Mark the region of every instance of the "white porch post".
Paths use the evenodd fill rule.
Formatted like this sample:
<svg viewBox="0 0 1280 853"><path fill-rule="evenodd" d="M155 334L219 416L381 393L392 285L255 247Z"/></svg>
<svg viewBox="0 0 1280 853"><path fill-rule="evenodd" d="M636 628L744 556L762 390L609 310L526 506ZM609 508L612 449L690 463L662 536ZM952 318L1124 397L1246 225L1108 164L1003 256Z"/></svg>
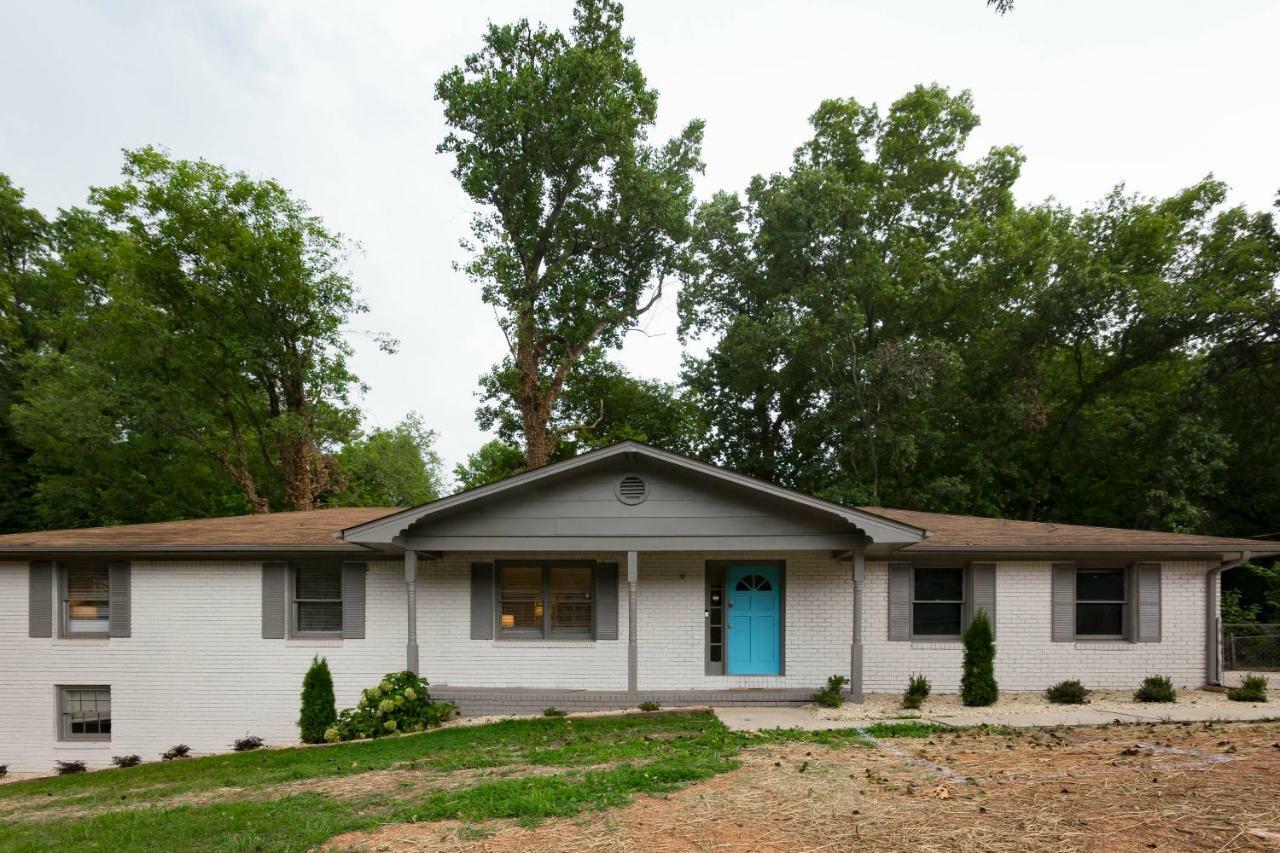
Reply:
<svg viewBox="0 0 1280 853"><path fill-rule="evenodd" d="M863 590L865 582L865 541L861 538L851 553L851 573L853 592L853 624L851 641L850 676L850 702L859 703L864 702L863 687L863 649L861 636L863 623Z"/></svg>
<svg viewBox="0 0 1280 853"><path fill-rule="evenodd" d="M632 693L638 691L638 649L637 626L637 608L638 560L636 551L627 551L628 619L628 689Z"/></svg>
<svg viewBox="0 0 1280 853"><path fill-rule="evenodd" d="M417 610L416 595L417 553L411 549L404 552L405 579L406 587L407 621L406 670L419 674L419 652L417 638Z"/></svg>

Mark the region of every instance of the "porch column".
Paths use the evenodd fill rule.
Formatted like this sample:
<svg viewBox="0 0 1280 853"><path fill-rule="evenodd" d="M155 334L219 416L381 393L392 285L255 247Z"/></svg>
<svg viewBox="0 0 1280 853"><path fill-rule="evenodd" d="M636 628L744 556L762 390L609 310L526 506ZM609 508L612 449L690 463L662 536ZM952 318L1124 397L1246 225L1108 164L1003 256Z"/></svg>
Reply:
<svg viewBox="0 0 1280 853"><path fill-rule="evenodd" d="M404 552L405 581L406 585L407 619L406 669L419 675L419 652L417 638L417 627L416 580L418 559L416 552L410 549Z"/></svg>
<svg viewBox="0 0 1280 853"><path fill-rule="evenodd" d="M628 690L634 693L638 688L638 650L637 627L637 599L638 563L636 551L627 551L628 619Z"/></svg>
<svg viewBox="0 0 1280 853"><path fill-rule="evenodd" d="M851 555L851 572L853 595L853 622L850 658L850 702L861 704L864 700L863 689L863 648L861 639L863 620L863 591L865 583L865 540L860 538Z"/></svg>

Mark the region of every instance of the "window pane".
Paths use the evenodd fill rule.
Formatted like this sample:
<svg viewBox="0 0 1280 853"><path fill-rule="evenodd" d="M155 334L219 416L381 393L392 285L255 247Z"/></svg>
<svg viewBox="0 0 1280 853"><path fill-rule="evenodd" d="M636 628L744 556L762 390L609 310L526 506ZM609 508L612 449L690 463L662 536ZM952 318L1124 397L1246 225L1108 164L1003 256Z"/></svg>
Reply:
<svg viewBox="0 0 1280 853"><path fill-rule="evenodd" d="M501 611L500 624L503 631L541 631L543 616L542 583L543 573L541 567L503 567L501 571Z"/></svg>
<svg viewBox="0 0 1280 853"><path fill-rule="evenodd" d="M340 601L342 597L341 588L341 566L321 566L319 567L299 567L297 571L295 597L299 599L312 599Z"/></svg>
<svg viewBox="0 0 1280 853"><path fill-rule="evenodd" d="M913 608L913 633L917 635L932 636L957 636L961 634L961 615L962 605L958 603L914 603Z"/></svg>
<svg viewBox="0 0 1280 853"><path fill-rule="evenodd" d="M303 633L318 632L341 632L343 625L342 602L314 602L298 601L297 606L297 623L296 630Z"/></svg>
<svg viewBox="0 0 1280 853"><path fill-rule="evenodd" d="M557 633L589 634L592 626L591 568L587 567L551 567L550 572L550 629Z"/></svg>
<svg viewBox="0 0 1280 853"><path fill-rule="evenodd" d="M110 689L68 689L63 691L63 713L65 721L64 731L71 735L110 735L111 728Z"/></svg>
<svg viewBox="0 0 1280 853"><path fill-rule="evenodd" d="M105 601L91 600L87 601L79 600L73 598L67 602L67 629L69 633L106 633L109 628L109 604Z"/></svg>
<svg viewBox="0 0 1280 853"><path fill-rule="evenodd" d="M1124 605L1119 603L1079 603L1076 607L1076 635L1081 636L1123 636L1123 613Z"/></svg>
<svg viewBox="0 0 1280 853"><path fill-rule="evenodd" d="M67 583L68 597L75 599L106 597L109 591L109 576L107 567L70 567L67 571Z"/></svg>
<svg viewBox="0 0 1280 853"><path fill-rule="evenodd" d="M1125 597L1125 573L1121 570L1097 570L1095 571L1078 571L1076 578L1076 593L1078 601L1123 601Z"/></svg>
<svg viewBox="0 0 1280 853"><path fill-rule="evenodd" d="M918 601L963 601L963 573L962 569L942 568L916 568L914 572L915 582L914 598Z"/></svg>

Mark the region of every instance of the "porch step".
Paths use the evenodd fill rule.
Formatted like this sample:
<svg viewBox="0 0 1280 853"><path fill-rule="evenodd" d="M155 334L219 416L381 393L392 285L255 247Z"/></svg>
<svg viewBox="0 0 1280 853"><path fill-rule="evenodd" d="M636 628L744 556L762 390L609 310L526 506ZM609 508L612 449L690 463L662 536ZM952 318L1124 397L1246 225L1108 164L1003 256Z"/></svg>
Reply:
<svg viewBox="0 0 1280 853"><path fill-rule="evenodd" d="M457 687L446 685L432 685L430 690L433 700L453 702L465 716L486 715L537 715L549 707L570 712L614 710L633 708L644 702L654 702L663 707L763 705L796 706L807 704L814 690L809 688L718 690L650 690L633 692L623 691L515 688Z"/></svg>

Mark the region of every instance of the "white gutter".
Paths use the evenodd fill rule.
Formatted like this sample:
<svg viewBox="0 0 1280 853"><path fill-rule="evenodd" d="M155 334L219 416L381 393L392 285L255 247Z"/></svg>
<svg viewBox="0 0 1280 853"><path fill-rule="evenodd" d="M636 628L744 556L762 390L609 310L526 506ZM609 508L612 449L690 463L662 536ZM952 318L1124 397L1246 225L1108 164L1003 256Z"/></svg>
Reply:
<svg viewBox="0 0 1280 853"><path fill-rule="evenodd" d="M1224 572L1238 567L1251 559L1252 551L1242 550L1238 559L1222 563L1207 573L1206 589L1207 611L1207 684L1222 686L1223 665L1222 642L1222 624L1220 608L1220 579Z"/></svg>

